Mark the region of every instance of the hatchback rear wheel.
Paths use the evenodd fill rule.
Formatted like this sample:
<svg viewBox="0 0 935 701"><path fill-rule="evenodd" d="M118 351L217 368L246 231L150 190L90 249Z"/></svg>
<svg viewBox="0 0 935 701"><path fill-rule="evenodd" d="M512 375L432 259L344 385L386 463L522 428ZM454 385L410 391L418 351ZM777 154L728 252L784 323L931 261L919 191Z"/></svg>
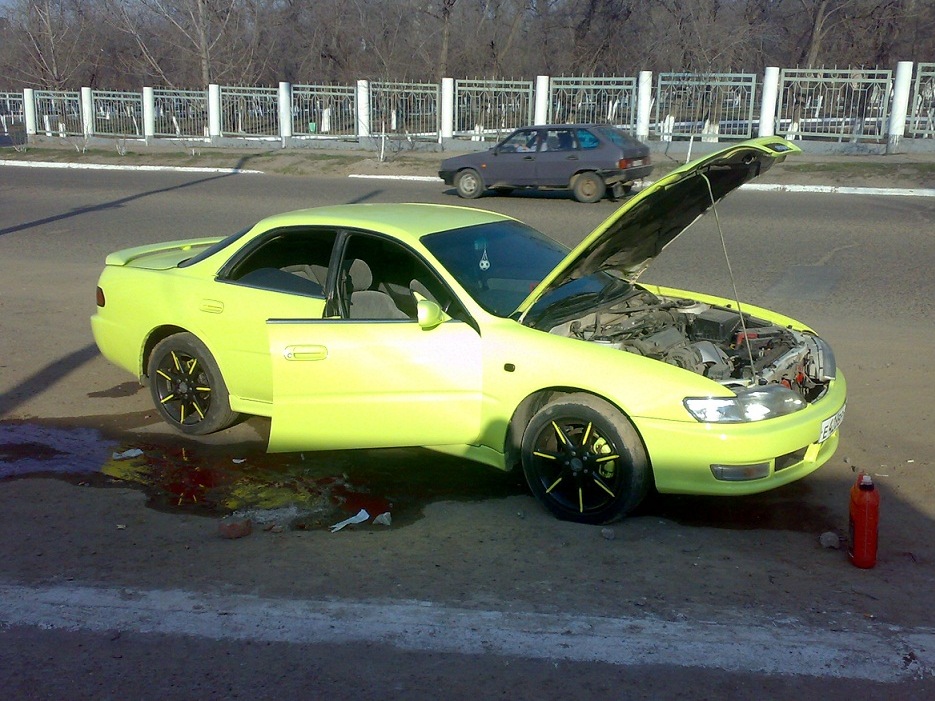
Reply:
<svg viewBox="0 0 935 701"><path fill-rule="evenodd" d="M576 176L573 187L573 193L576 200L583 203L593 203L602 199L606 192L606 185L603 179L594 172L584 172Z"/></svg>

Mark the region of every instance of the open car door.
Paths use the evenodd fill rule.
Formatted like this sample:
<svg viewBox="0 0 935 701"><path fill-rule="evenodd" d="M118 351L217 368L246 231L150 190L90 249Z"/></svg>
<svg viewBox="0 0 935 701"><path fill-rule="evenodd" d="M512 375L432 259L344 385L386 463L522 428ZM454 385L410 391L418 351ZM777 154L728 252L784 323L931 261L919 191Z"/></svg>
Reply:
<svg viewBox="0 0 935 701"><path fill-rule="evenodd" d="M452 319L431 328L424 328L415 320L361 320L348 319L272 320L267 322L273 375L273 405L269 447L270 452L335 449L470 444L480 435L482 364L480 334L468 323Z"/></svg>

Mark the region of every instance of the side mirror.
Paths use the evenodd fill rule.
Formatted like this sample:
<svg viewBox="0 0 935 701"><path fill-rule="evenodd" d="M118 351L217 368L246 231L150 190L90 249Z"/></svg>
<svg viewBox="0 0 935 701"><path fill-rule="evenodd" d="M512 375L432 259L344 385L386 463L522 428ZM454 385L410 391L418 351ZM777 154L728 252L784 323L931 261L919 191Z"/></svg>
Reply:
<svg viewBox="0 0 935 701"><path fill-rule="evenodd" d="M424 330L429 330L452 318L436 303L415 293L417 300L417 317L419 326Z"/></svg>

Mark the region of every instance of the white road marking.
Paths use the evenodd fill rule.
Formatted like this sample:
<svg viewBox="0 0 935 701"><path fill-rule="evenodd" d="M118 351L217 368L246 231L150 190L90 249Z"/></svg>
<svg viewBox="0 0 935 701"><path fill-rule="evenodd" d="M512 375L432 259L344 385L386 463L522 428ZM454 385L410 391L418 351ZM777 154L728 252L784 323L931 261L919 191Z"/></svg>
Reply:
<svg viewBox="0 0 935 701"><path fill-rule="evenodd" d="M0 584L0 627L23 626L85 632L126 631L200 637L218 641L243 641L338 644L371 641L410 651L515 656L534 659L598 662L627 666L655 664L782 676L798 675L897 682L935 675L935 629L906 629L858 619L852 630L814 628L786 618L754 620L749 614L741 622L671 621L653 617L629 618L464 609L424 601L356 601L268 599L244 595L222 595L179 590L147 590L69 586L32 587Z"/></svg>
<svg viewBox="0 0 935 701"><path fill-rule="evenodd" d="M32 161L0 160L0 166L28 167L37 168L57 168L91 170L138 171L157 171L230 174L264 174L263 171L234 168L218 168L196 167L168 166L136 165L102 164L64 163Z"/></svg>
<svg viewBox="0 0 935 701"><path fill-rule="evenodd" d="M935 197L935 189L923 188L885 188L838 186L804 185L775 184L763 183L749 183L740 187L743 189L766 191L776 191L799 192L827 194L849 194L887 196L930 197Z"/></svg>
<svg viewBox="0 0 935 701"><path fill-rule="evenodd" d="M439 183L443 182L442 179L436 176L393 175L352 174L349 174L348 177L362 179L385 179L409 181L428 182L435 182Z"/></svg>

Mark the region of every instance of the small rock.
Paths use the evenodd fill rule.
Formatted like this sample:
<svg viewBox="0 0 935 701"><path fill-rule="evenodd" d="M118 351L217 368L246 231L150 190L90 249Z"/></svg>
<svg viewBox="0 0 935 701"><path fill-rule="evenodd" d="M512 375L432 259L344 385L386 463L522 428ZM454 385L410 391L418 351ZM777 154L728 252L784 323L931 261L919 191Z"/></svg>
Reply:
<svg viewBox="0 0 935 701"><path fill-rule="evenodd" d="M615 533L614 529L610 528L602 528L601 533L602 537L607 540L611 540L615 539Z"/></svg>
<svg viewBox="0 0 935 701"><path fill-rule="evenodd" d="M391 512L385 512L380 514L373 519L373 524L378 525L391 526L392 522Z"/></svg>
<svg viewBox="0 0 935 701"><path fill-rule="evenodd" d="M269 532L276 533L282 533L284 530L283 526L277 524L272 526L272 527Z"/></svg>
<svg viewBox="0 0 935 701"><path fill-rule="evenodd" d="M222 538L231 539L236 539L245 537L252 533L252 522L248 519L238 519L224 519L219 523L218 532Z"/></svg>
<svg viewBox="0 0 935 701"><path fill-rule="evenodd" d="M831 531L821 533L820 539L820 543L824 548L833 549L840 549L840 538L837 533Z"/></svg>

